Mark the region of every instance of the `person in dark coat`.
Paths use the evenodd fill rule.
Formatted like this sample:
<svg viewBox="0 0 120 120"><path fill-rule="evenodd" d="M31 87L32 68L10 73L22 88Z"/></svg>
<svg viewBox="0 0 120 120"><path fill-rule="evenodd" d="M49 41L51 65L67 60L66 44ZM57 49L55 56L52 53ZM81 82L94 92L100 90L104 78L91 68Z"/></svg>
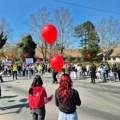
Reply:
<svg viewBox="0 0 120 120"><path fill-rule="evenodd" d="M120 65L118 65L118 70L117 70L119 82L120 80Z"/></svg>
<svg viewBox="0 0 120 120"><path fill-rule="evenodd" d="M91 79L91 83L95 84L96 74L96 67L94 63L90 66L90 73Z"/></svg>
<svg viewBox="0 0 120 120"><path fill-rule="evenodd" d="M53 81L53 85L54 83L58 83L57 77L56 77L58 73L58 71L57 73L54 69L52 72Z"/></svg>
<svg viewBox="0 0 120 120"><path fill-rule="evenodd" d="M113 64L112 69L113 77L115 82L116 82L117 76L117 70L118 72L116 64Z"/></svg>

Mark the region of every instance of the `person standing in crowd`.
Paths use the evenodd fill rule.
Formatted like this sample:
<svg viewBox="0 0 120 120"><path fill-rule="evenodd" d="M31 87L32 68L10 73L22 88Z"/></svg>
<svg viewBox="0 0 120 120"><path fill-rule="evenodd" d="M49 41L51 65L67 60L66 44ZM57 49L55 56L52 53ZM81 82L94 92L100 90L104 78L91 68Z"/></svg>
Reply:
<svg viewBox="0 0 120 120"><path fill-rule="evenodd" d="M111 71L109 64L108 63L104 66L106 66L106 79L109 80L110 80L110 69Z"/></svg>
<svg viewBox="0 0 120 120"><path fill-rule="evenodd" d="M77 70L75 66L76 65L72 65L71 70L71 72L70 76L74 78L77 78Z"/></svg>
<svg viewBox="0 0 120 120"><path fill-rule="evenodd" d="M112 67L113 78L116 83L117 75L117 67L115 63L114 63Z"/></svg>
<svg viewBox="0 0 120 120"><path fill-rule="evenodd" d="M2 71L1 69L0 74L0 79L2 83L3 81L2 75L3 75L5 71L5 69Z"/></svg>
<svg viewBox="0 0 120 120"><path fill-rule="evenodd" d="M38 75L41 75L42 77L42 71L43 67L41 63L38 65Z"/></svg>
<svg viewBox="0 0 120 120"><path fill-rule="evenodd" d="M120 65L118 65L118 70L117 70L119 82L120 80Z"/></svg>
<svg viewBox="0 0 120 120"><path fill-rule="evenodd" d="M78 64L77 69L77 74L78 78L83 79L83 73L82 64Z"/></svg>
<svg viewBox="0 0 120 120"><path fill-rule="evenodd" d="M50 72L51 74L51 68L49 64L47 68L49 74Z"/></svg>
<svg viewBox="0 0 120 120"><path fill-rule="evenodd" d="M29 90L28 101L29 99L29 106L32 113L32 116L33 120L45 120L45 116L46 112L45 108L45 104L51 101L53 97L53 95L52 95L49 97L47 97L47 95L46 91L44 87L42 87L43 83L42 79L41 79L40 75L36 75Z"/></svg>
<svg viewBox="0 0 120 120"><path fill-rule="evenodd" d="M22 75L25 76L26 68L25 64L23 64L22 67Z"/></svg>
<svg viewBox="0 0 120 120"><path fill-rule="evenodd" d="M31 69L32 69L30 64L28 64L28 79L31 79L32 75Z"/></svg>
<svg viewBox="0 0 120 120"><path fill-rule="evenodd" d="M0 72L0 79L2 83L3 81L3 80L2 76L3 72Z"/></svg>
<svg viewBox="0 0 120 120"><path fill-rule="evenodd" d="M90 66L90 73L91 79L91 83L95 84L96 74L96 67L94 63Z"/></svg>
<svg viewBox="0 0 120 120"><path fill-rule="evenodd" d="M17 74L20 78L21 75L22 67L20 63L17 67L18 67Z"/></svg>
<svg viewBox="0 0 120 120"><path fill-rule="evenodd" d="M13 81L15 76L16 78L17 81L17 76L18 66L15 64L13 64Z"/></svg>
<svg viewBox="0 0 120 120"><path fill-rule="evenodd" d="M76 107L77 105L80 106L81 104L81 102L78 91L72 88L73 84L73 83L69 74L64 74L61 76L59 88L55 91L55 103L57 107L58 107L60 111L59 110L59 115L58 120L78 120L78 116L76 111Z"/></svg>
<svg viewBox="0 0 120 120"><path fill-rule="evenodd" d="M1 64L0 65L0 79L2 83L3 81L2 77L3 73L3 68Z"/></svg>
<svg viewBox="0 0 120 120"><path fill-rule="evenodd" d="M70 76L71 72L72 67L70 63L67 65L67 72Z"/></svg>
<svg viewBox="0 0 120 120"><path fill-rule="evenodd" d="M31 74L34 75L35 68L33 64L31 64Z"/></svg>
<svg viewBox="0 0 120 120"><path fill-rule="evenodd" d="M54 70L52 70L52 71L53 83L52 81L53 85L55 82L57 84L58 83L57 76L58 72L57 72Z"/></svg>
<svg viewBox="0 0 120 120"><path fill-rule="evenodd" d="M85 72L86 74L87 69L86 71L86 66L82 65L83 75L85 77L86 77Z"/></svg>
<svg viewBox="0 0 120 120"><path fill-rule="evenodd" d="M7 66L8 75L11 76L11 72L12 74L11 70L11 66Z"/></svg>
<svg viewBox="0 0 120 120"><path fill-rule="evenodd" d="M86 68L87 72L86 70L87 73L87 76L89 76L90 66L88 65L87 64Z"/></svg>
<svg viewBox="0 0 120 120"><path fill-rule="evenodd" d="M99 65L98 70L97 68L98 75L98 79L101 80L102 78L102 65L103 64Z"/></svg>
<svg viewBox="0 0 120 120"><path fill-rule="evenodd" d="M42 67L42 77L45 73L45 64L43 62Z"/></svg>
<svg viewBox="0 0 120 120"><path fill-rule="evenodd" d="M106 82L106 68L104 64L102 66L102 78L103 82Z"/></svg>
<svg viewBox="0 0 120 120"><path fill-rule="evenodd" d="M1 63L0 66L0 71L2 71L3 67Z"/></svg>

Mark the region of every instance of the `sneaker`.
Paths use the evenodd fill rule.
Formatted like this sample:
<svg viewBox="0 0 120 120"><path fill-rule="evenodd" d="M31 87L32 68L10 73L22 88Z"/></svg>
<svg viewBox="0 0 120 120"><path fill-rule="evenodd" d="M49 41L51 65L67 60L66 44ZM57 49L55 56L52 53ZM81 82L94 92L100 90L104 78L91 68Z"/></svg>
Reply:
<svg viewBox="0 0 120 120"><path fill-rule="evenodd" d="M56 81L55 84L58 84L58 81Z"/></svg>

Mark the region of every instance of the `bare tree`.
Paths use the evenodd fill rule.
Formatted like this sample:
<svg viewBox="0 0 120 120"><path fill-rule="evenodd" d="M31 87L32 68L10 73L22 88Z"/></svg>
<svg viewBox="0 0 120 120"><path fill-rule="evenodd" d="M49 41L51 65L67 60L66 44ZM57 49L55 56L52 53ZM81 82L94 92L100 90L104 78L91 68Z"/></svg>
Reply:
<svg viewBox="0 0 120 120"><path fill-rule="evenodd" d="M103 53L107 50L110 49L117 47L120 45L120 21L117 19L113 19L113 17L109 17L108 19L103 18L100 23L97 27L97 31L100 37L101 42L101 46Z"/></svg>
<svg viewBox="0 0 120 120"><path fill-rule="evenodd" d="M0 20L0 33L2 33L3 32L6 37L6 34L9 39L11 37L11 33L14 31L12 29L4 17L3 16Z"/></svg>
<svg viewBox="0 0 120 120"><path fill-rule="evenodd" d="M56 26L57 26L59 36L58 34L58 36L57 43L56 41L57 47L59 44L60 52L61 53L63 53L64 48L68 48L70 45L71 44L72 44L71 38L73 37L74 28L73 27L73 20L72 18L69 10L64 8L59 8L57 9L56 9L54 17L54 21Z"/></svg>
<svg viewBox="0 0 120 120"><path fill-rule="evenodd" d="M39 9L37 13L33 14L30 16L30 20L29 20L26 22L29 27L30 27L30 31L32 32L34 36L37 40L38 42L39 40L38 46L40 51L43 55L43 58L46 59L46 55L49 54L51 57L51 50L53 51L54 48L59 49L61 54L62 52L63 54L63 49L68 47L71 43L70 40L71 36L73 36L74 29L73 28L73 19L71 17L70 11L67 9L62 8L56 9L53 19L51 16L50 18L50 12L46 9L48 8L44 7L40 9ZM48 46L44 40L42 38L40 33L44 25L45 26L46 24L50 24L51 23L55 23L53 24L57 27L58 33L58 38L56 42L55 41L56 45L57 46L53 45L56 47L52 48L52 46ZM55 52L53 53L52 51L52 54L56 53L56 50L54 50Z"/></svg>
<svg viewBox="0 0 120 120"><path fill-rule="evenodd" d="M41 35L41 31L44 26L49 23L50 23L51 19L50 18L50 13L45 6L41 8L37 11L37 12L31 15L29 20L28 20L24 23L29 26L28 27L30 28L31 33L36 40L37 40L38 48L43 55L44 60L46 61L47 50L48 46L44 40L42 39Z"/></svg>
<svg viewBox="0 0 120 120"><path fill-rule="evenodd" d="M100 23L97 30L101 39L101 43L102 47L106 47L106 49L113 47L112 45L111 47L111 44L116 45L114 44L119 45L120 39L120 21L117 19L113 19L113 17L109 17L109 19L107 19L103 18ZM117 46L116 46L114 47L119 47Z"/></svg>
<svg viewBox="0 0 120 120"><path fill-rule="evenodd" d="M13 30L12 29L4 17L3 17L1 18L0 19L0 34L4 34L5 38L7 39L11 39L12 35L11 37L11 34ZM4 47L2 47L2 49L0 51L0 56L4 57L5 59L6 55L6 54L4 50ZM8 40L6 40L4 44L6 44L6 41ZM11 43L10 41L9 43Z"/></svg>

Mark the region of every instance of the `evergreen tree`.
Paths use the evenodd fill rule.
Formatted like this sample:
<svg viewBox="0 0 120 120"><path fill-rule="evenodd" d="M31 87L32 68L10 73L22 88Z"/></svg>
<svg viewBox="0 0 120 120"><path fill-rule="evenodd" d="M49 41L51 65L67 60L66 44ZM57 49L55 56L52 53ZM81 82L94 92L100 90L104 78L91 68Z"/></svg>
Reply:
<svg viewBox="0 0 120 120"><path fill-rule="evenodd" d="M81 49L83 60L88 60L87 55L87 54L91 54L92 56L92 58L90 59L95 60L99 60L98 56L97 55L98 51L99 53L100 48L98 44L99 42L100 41L95 29L95 27L90 21L86 21L88 22L85 22L82 24L75 27L75 37L79 38L80 40L80 46L82 50Z"/></svg>
<svg viewBox="0 0 120 120"><path fill-rule="evenodd" d="M4 36L3 32L1 32L0 37L0 49L2 49L5 44L7 40L7 36Z"/></svg>
<svg viewBox="0 0 120 120"><path fill-rule="evenodd" d="M22 51L21 55L22 57L24 53L26 53L28 58L34 58L36 46L36 44L33 40L31 35L26 35L28 36L24 36L22 39L22 41L23 42L19 43L19 47L20 47Z"/></svg>

